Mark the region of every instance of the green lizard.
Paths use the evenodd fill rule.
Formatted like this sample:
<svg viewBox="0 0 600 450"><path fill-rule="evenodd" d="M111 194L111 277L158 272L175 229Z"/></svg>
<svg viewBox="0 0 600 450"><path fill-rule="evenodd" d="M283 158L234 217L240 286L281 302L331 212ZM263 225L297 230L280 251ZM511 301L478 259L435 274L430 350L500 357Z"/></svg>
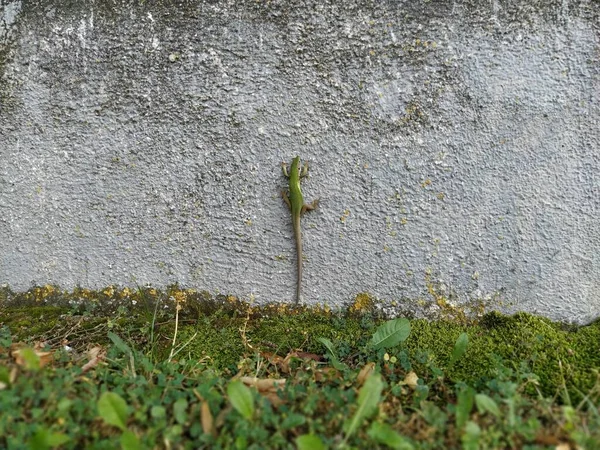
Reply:
<svg viewBox="0 0 600 450"><path fill-rule="evenodd" d="M288 174L287 163L282 163L282 169L285 176L289 178L289 194L282 190L282 197L289 207L291 211L297 254L297 276L296 303L300 303L301 297L302 267L302 240L300 222L300 218L303 213L308 210L313 210L317 208L319 202L319 198L309 204L305 204L300 186L300 180L308 174L308 165L307 161L303 166L300 166L300 157L296 156L292 161L291 168Z"/></svg>

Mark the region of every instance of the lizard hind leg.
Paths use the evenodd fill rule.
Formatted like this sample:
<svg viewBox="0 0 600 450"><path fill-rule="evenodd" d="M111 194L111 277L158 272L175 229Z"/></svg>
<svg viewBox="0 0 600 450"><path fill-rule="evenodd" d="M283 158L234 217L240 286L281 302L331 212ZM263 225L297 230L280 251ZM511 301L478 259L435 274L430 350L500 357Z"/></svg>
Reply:
<svg viewBox="0 0 600 450"><path fill-rule="evenodd" d="M319 205L320 199L316 199L311 203L307 203L302 206L301 214L307 211L311 211L317 209L318 205Z"/></svg>
<svg viewBox="0 0 600 450"><path fill-rule="evenodd" d="M282 190L281 193L283 199L290 209L291 209L291 203L288 194L285 190Z"/></svg>

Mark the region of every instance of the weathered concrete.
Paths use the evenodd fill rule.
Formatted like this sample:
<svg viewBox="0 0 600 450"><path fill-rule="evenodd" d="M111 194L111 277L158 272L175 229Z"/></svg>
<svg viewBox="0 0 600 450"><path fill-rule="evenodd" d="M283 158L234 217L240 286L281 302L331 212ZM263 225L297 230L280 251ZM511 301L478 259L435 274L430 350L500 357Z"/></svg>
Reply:
<svg viewBox="0 0 600 450"><path fill-rule="evenodd" d="M299 154L311 162L311 178L304 183L306 198L321 197L321 210L305 216L305 302L340 303L363 291L420 314L429 310L441 294L459 302L486 298L505 311L524 310L582 324L600 316L599 124L600 114L600 4L596 1L427 1L238 1L196 2L0 1L0 281L20 290L36 284L56 283L63 287L173 283L268 301L291 301L296 271L290 216L278 193L284 185L279 163Z"/></svg>

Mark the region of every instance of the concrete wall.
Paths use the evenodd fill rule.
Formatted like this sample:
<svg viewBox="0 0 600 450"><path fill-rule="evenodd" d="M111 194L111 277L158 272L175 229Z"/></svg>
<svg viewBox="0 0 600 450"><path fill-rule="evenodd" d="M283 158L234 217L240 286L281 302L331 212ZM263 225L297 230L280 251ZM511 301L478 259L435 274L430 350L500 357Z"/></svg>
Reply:
<svg viewBox="0 0 600 450"><path fill-rule="evenodd" d="M364 291L395 307L421 315L434 312L442 295L459 304L483 299L503 311L523 310L582 324L600 316L600 5L596 0L568 1L277 1L149 2L145 1L0 1L0 281L19 291L36 284L56 283L62 287L179 283L185 286L269 302L294 300L295 260L290 214L278 194L285 184L279 165L297 154L311 163L311 176L303 184L306 199L321 198L321 209L304 216L304 302L339 304Z"/></svg>

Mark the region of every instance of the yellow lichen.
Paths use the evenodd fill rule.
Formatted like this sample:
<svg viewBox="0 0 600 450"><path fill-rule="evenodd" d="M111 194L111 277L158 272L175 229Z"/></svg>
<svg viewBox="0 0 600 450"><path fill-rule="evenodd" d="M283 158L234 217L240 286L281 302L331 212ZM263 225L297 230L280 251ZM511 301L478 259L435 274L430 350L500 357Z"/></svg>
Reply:
<svg viewBox="0 0 600 450"><path fill-rule="evenodd" d="M350 313L360 313L372 311L375 305L374 299L370 295L366 293L359 293L355 298L353 304L349 308Z"/></svg>

